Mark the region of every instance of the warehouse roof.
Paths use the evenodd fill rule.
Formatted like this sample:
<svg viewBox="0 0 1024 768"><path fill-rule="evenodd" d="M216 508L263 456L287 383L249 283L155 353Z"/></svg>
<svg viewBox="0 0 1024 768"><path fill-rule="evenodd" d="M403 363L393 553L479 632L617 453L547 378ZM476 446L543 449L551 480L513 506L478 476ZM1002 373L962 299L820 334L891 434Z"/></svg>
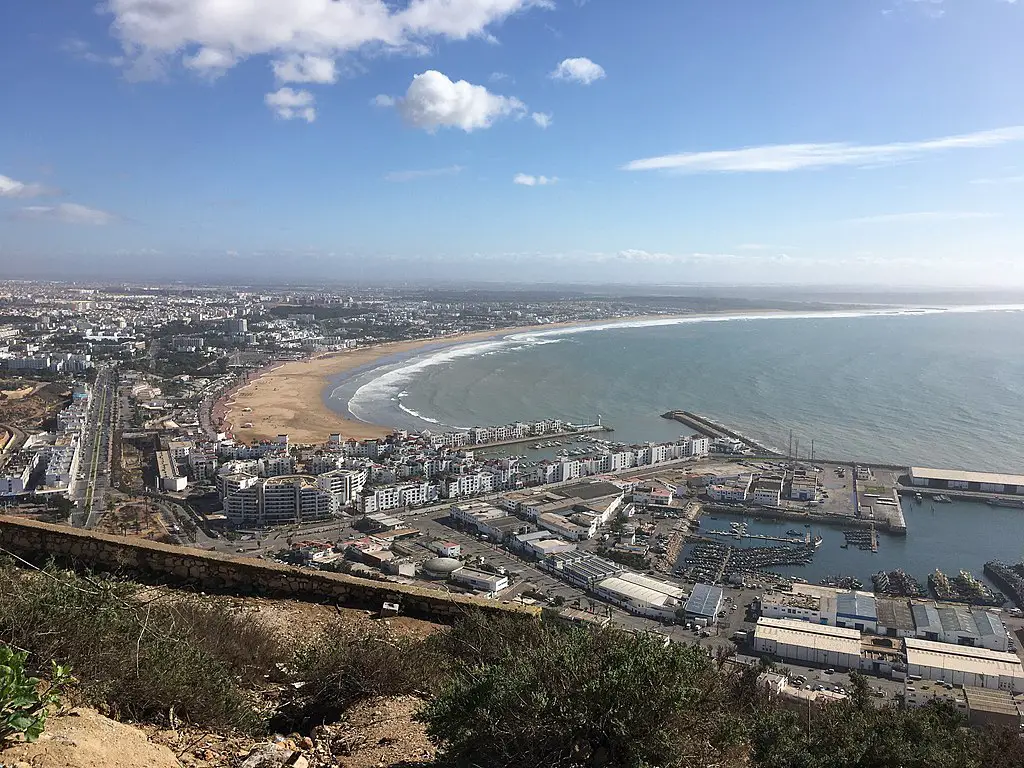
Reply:
<svg viewBox="0 0 1024 768"><path fill-rule="evenodd" d="M1010 692L1003 690L969 687L965 686L963 690L969 709L975 712L985 712L1019 716L1020 712Z"/></svg>
<svg viewBox="0 0 1024 768"><path fill-rule="evenodd" d="M877 619L875 597L871 593L861 592L840 592L837 596L837 612L838 616L871 619Z"/></svg>
<svg viewBox="0 0 1024 768"><path fill-rule="evenodd" d="M905 599L876 599L876 606L878 623L887 628L912 632L916 628L909 602Z"/></svg>
<svg viewBox="0 0 1024 768"><path fill-rule="evenodd" d="M721 587L704 584L695 584L687 601L685 609L688 614L706 617L714 617L719 609L723 595L723 591Z"/></svg>
<svg viewBox="0 0 1024 768"><path fill-rule="evenodd" d="M1024 668L1019 657L1014 654L975 647L956 645L912 638L905 638L905 643L908 665L913 665L967 673L1013 677L1024 679Z"/></svg>
<svg viewBox="0 0 1024 768"><path fill-rule="evenodd" d="M619 575L620 579L660 592L676 599L681 599L686 596L685 590L671 583L648 577L637 573L627 571Z"/></svg>
<svg viewBox="0 0 1024 768"><path fill-rule="evenodd" d="M1024 476L1009 474L965 471L919 467L912 467L910 471L911 477L916 479L939 480L949 480L978 483L1012 485L1024 485Z"/></svg>
<svg viewBox="0 0 1024 768"><path fill-rule="evenodd" d="M935 603L914 603L911 608L913 615L915 624L919 632L923 632L936 634L941 634L943 630L943 626Z"/></svg>
<svg viewBox="0 0 1024 768"><path fill-rule="evenodd" d="M628 581L620 577L610 577L598 583L599 588L623 599L639 603L644 603L654 606L676 605L679 601L662 591Z"/></svg>
<svg viewBox="0 0 1024 768"><path fill-rule="evenodd" d="M861 652L861 633L857 630L818 624L797 620L760 617L755 628L755 636L759 639L772 640L779 644L798 646L859 656Z"/></svg>

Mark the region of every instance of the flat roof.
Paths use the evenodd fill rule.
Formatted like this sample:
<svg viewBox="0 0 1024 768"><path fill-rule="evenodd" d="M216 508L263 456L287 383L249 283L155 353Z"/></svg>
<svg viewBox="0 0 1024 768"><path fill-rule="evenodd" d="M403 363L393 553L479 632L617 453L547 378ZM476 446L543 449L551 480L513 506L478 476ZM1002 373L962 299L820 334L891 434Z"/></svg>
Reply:
<svg viewBox="0 0 1024 768"><path fill-rule="evenodd" d="M957 481L1018 486L1024 485L1024 475L1019 475L996 473L978 472L920 467L910 467L911 478L934 480L953 480Z"/></svg>
<svg viewBox="0 0 1024 768"><path fill-rule="evenodd" d="M1014 654L975 647L936 642L909 637L904 639L908 664L938 669L986 675L995 675L1024 678L1024 668L1019 657Z"/></svg>
<svg viewBox="0 0 1024 768"><path fill-rule="evenodd" d="M682 599L686 594L684 589L668 582L648 577L644 575L627 571L619 575L620 579L657 591L677 599Z"/></svg>
<svg viewBox="0 0 1024 768"><path fill-rule="evenodd" d="M571 486L562 487L561 491L583 500L591 500L607 496L619 495L624 493L623 489L613 483L605 481L596 481L575 484Z"/></svg>
<svg viewBox="0 0 1024 768"><path fill-rule="evenodd" d="M876 600L877 619L879 624L887 628L908 631L912 631L916 629L914 618L909 602L905 599L890 599L880 598Z"/></svg>
<svg viewBox="0 0 1024 768"><path fill-rule="evenodd" d="M755 636L760 639L772 640L778 643L859 656L861 652L861 634L858 630L817 624L797 620L760 617L755 628Z"/></svg>
<svg viewBox="0 0 1024 768"><path fill-rule="evenodd" d="M721 587L698 583L694 585L685 607L686 612L700 616L714 617L719 608L723 595L723 591Z"/></svg>
<svg viewBox="0 0 1024 768"><path fill-rule="evenodd" d="M611 577L603 580L596 585L600 588L626 599L644 603L654 606L662 606L674 604L679 602L663 592L626 580L620 577Z"/></svg>

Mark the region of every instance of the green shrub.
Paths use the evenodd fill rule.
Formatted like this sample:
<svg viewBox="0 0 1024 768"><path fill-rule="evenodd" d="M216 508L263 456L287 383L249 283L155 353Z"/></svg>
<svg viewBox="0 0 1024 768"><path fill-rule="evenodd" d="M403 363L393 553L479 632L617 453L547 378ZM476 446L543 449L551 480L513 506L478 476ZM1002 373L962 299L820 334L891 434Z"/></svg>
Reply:
<svg viewBox="0 0 1024 768"><path fill-rule="evenodd" d="M49 708L59 705L60 693L70 678L67 668L51 662L51 673L49 683L26 673L27 652L17 652L0 642L0 745L13 737L20 736L30 742L35 740L42 734Z"/></svg>
<svg viewBox="0 0 1024 768"><path fill-rule="evenodd" d="M739 707L726 706L734 694L731 678L724 675L702 649L678 645L665 646L654 638L617 631L471 619L468 627L455 627L456 643L465 643L466 652L455 660L448 686L421 713L430 737L442 748L442 761L457 766L580 766L601 765L631 767L652 766L714 765L746 741Z"/></svg>
<svg viewBox="0 0 1024 768"><path fill-rule="evenodd" d="M245 648L231 649L234 628L242 628L242 639L254 636L254 628L219 609L191 608L156 599L147 604L138 593L139 586L109 577L84 576L50 567L38 574L0 567L0 640L29 651L32 659L51 659L73 666L80 681L78 693L83 700L120 718L165 721L174 717L197 724L250 728L259 721L241 681L255 679L258 665L268 662L262 649L253 658Z"/></svg>

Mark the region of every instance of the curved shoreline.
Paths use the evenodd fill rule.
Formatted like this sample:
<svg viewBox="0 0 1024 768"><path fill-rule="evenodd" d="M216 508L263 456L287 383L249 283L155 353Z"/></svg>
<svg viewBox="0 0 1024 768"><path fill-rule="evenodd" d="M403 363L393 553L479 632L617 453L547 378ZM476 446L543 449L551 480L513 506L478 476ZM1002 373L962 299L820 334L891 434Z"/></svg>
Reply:
<svg viewBox="0 0 1024 768"><path fill-rule="evenodd" d="M318 355L302 360L271 364L248 382L238 385L230 396L217 402L224 412L225 427L237 439L244 441L274 439L280 434L287 434L293 443L309 444L326 442L330 434L339 433L346 439L371 439L383 437L394 431L394 427L360 420L350 413L347 401L341 414L330 405L331 394L351 378L386 366L400 364L428 352L439 352L454 347L527 335L555 335L641 326L737 320L838 318L988 311L1022 311L1022 305L988 305L990 306L854 308L842 310L771 310L669 315L648 315L599 320L508 327L425 339L385 343ZM239 425L252 422L252 428L243 428Z"/></svg>

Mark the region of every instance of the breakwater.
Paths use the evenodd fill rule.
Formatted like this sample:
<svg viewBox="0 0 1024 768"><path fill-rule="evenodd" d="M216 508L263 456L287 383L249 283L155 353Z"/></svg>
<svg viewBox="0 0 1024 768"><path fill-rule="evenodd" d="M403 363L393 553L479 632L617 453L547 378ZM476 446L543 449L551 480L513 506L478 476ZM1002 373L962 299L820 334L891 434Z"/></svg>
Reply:
<svg viewBox="0 0 1024 768"><path fill-rule="evenodd" d="M907 529L902 514L886 520L878 520L818 512L807 512L783 509L778 507L750 506L737 507L725 504L706 503L705 507L707 511L734 515L739 514L753 518L759 518L775 520L791 520L803 523L814 523L868 529L873 525L877 529L883 529L890 533L898 535L906 535Z"/></svg>
<svg viewBox="0 0 1024 768"><path fill-rule="evenodd" d="M693 429L702 435L712 438L729 438L739 441L752 450L773 458L778 458L781 454L762 444L706 417L684 410L673 410L662 414L662 418L678 421Z"/></svg>

